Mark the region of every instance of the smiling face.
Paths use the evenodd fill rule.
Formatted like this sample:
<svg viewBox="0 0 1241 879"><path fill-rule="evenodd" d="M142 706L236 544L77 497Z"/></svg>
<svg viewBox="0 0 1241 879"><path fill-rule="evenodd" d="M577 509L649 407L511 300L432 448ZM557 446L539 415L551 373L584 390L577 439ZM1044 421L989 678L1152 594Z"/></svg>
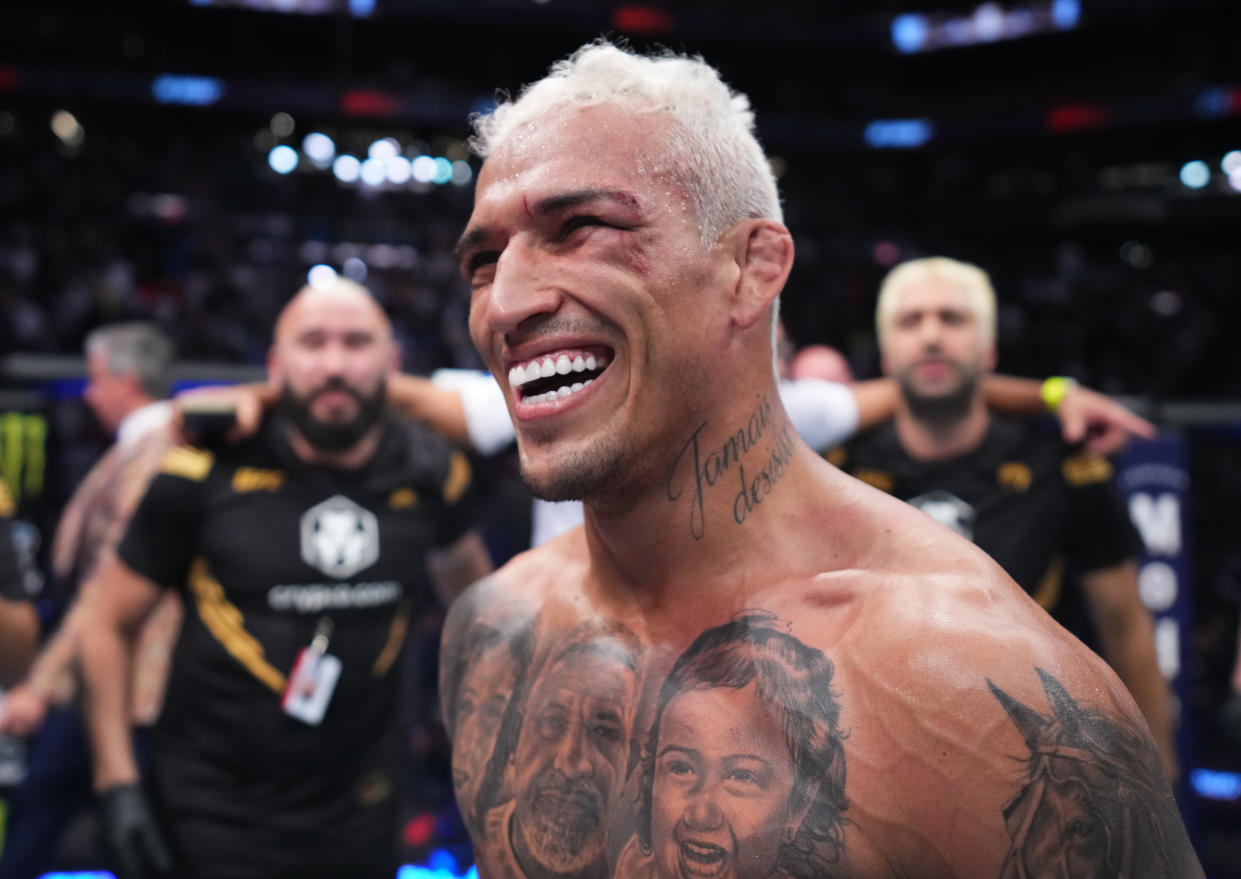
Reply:
<svg viewBox="0 0 1241 879"><path fill-rule="evenodd" d="M506 394L516 427L524 479L536 494L552 499L580 498L597 501L628 495L666 467L670 428L678 417L688 422L710 375L703 352L719 346L728 316L710 307L725 265L716 249L705 246L688 198L656 146L674 122L660 115L637 116L606 104L582 109L563 109L517 132L489 157L479 176L474 212L459 246L460 267L472 286L471 335Z"/></svg>
<svg viewBox="0 0 1241 879"><path fill-rule="evenodd" d="M651 849L658 874L666 879L760 879L773 873L782 843L799 819L790 805L797 774L773 707L758 696L755 683L744 686L690 690L670 700L662 715L654 766L651 820Z"/></svg>
<svg viewBox="0 0 1241 879"><path fill-rule="evenodd" d="M994 346L989 343L965 288L944 278L931 277L910 283L898 292L895 305L887 319L881 335L883 371L897 378L904 395L916 411L923 405L933 407L940 401L959 401L966 405L976 392L981 375L995 366Z"/></svg>
<svg viewBox="0 0 1241 879"><path fill-rule="evenodd" d="M518 792L515 835L520 835L519 845L539 866L554 873L569 874L597 863L604 853L606 821L623 782L632 709L637 687L635 675L620 658L609 654L606 648L574 651L555 663L532 689L517 747L515 785Z"/></svg>

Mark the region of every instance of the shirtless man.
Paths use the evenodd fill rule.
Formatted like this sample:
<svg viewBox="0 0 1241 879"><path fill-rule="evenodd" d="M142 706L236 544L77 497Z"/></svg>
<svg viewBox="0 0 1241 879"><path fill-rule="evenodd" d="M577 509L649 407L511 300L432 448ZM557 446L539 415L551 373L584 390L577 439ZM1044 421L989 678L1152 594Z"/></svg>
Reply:
<svg viewBox="0 0 1241 879"><path fill-rule="evenodd" d="M983 552L919 512L838 472L797 439L776 393L772 329L777 298L793 262L793 246L747 102L701 61L671 55L644 59L604 43L585 47L478 125L477 149L486 159L457 256L472 287L471 331L514 416L524 479L543 498L585 500L586 526L525 554L464 594L450 611L443 647L445 717L474 657L467 634L482 627L535 641L529 664L470 698L504 706L486 768L473 747L455 752L454 776L463 779L500 767L504 781L483 786L492 800L465 802L481 874L492 879L631 876L1027 879L1031 877L1202 877L1142 715L1109 667L1051 620ZM549 361L567 368L533 380L527 365ZM590 654L579 643L592 630L603 644ZM555 821L572 851L550 844Z"/></svg>

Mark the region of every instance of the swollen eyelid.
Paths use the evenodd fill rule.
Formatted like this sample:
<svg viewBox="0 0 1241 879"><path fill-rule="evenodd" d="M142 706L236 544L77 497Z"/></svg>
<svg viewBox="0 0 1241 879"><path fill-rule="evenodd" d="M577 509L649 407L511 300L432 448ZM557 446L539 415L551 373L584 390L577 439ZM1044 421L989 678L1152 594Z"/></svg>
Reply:
<svg viewBox="0 0 1241 879"><path fill-rule="evenodd" d="M494 251L483 251L475 254L470 257L467 262L467 267L471 272L483 266L491 264L497 261L498 257L498 253Z"/></svg>
<svg viewBox="0 0 1241 879"><path fill-rule="evenodd" d="M562 239L566 237L573 232L580 228L591 226L604 226L609 225L597 216L591 215L579 215L568 218L562 225L560 235Z"/></svg>

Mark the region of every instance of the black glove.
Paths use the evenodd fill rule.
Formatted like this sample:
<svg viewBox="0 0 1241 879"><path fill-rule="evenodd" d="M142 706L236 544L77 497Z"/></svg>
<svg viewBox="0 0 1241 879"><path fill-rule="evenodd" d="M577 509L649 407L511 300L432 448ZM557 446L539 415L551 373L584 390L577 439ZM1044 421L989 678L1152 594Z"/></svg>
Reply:
<svg viewBox="0 0 1241 879"><path fill-rule="evenodd" d="M104 848L117 869L118 879L157 879L171 876L172 857L148 807L145 796L138 783L114 785L100 794L100 826Z"/></svg>

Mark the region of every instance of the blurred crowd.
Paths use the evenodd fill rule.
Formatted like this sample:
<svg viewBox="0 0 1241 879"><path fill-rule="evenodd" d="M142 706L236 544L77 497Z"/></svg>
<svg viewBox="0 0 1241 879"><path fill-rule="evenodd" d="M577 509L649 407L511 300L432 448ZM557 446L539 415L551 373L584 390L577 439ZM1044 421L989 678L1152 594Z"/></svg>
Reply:
<svg viewBox="0 0 1241 879"><path fill-rule="evenodd" d="M130 117L111 126L86 124L86 141L72 150L55 141L38 111L19 113L0 140L0 352L79 357L86 333L103 323L136 318L155 320L170 334L183 361L262 365L276 314L315 264L327 264L369 286L390 314L409 372L479 365L465 327L469 300L450 253L470 207L471 187L441 186L418 192L341 185L328 171L300 170L290 177L276 176L248 133L201 126L190 117ZM893 263L936 251L988 266L999 295L1000 370L1025 376L1070 375L1104 392L1157 400L1205 398L1236 400L1241 350L1231 339L1241 320L1236 247L1216 234L1131 235L1104 227L1073 235L1023 229L1020 201L1004 221L967 207L977 196L945 160L934 181L911 195L889 180L865 192L866 175L841 174L839 168L793 164L782 184L799 257L784 297L785 322L796 344L828 343L843 351L859 379L877 374L873 318L877 284ZM1241 766L1205 707L1218 703L1232 668L1237 603L1241 601L1241 560L1228 513L1241 499L1241 425L1220 425L1193 435L1197 601L1203 623L1194 635L1202 725L1204 752ZM416 621L409 648L406 726L411 755L407 841L414 852L434 839L462 839L453 814L444 736L435 720L435 655L440 619L431 609ZM47 463L37 524L48 535L63 501L108 442L72 392L50 405ZM904 222L878 221L872 196L893 205L911 199ZM524 507L520 489L505 487L494 495L508 512ZM938 206L962 222L929 223ZM511 461L490 464L513 486ZM954 184L970 193L958 200ZM1001 197L988 210L1004 210Z"/></svg>
<svg viewBox="0 0 1241 879"><path fill-rule="evenodd" d="M33 111L14 118L13 131L0 140L0 345L7 351L74 354L90 327L119 318L153 318L169 330L186 360L262 363L273 316L312 264L325 263L365 281L392 313L411 372L478 363L464 329L466 301L449 254L468 210L471 187L379 188L339 184L329 171L299 169L287 178L273 173L249 133L197 126L192 119L132 117L88 126L85 141L73 150L58 143ZM1120 222L1029 228L1041 207L1010 192L982 203L972 181L949 158L928 158L924 177L875 176L869 160L855 159L846 169L814 161L791 162L782 183L799 257L784 297L784 313L796 343L828 342L845 352L859 378L877 374L871 313L878 280L898 260L944 252L988 267L1000 294L999 329L1004 371L1020 375L1069 374L1106 392L1166 398L1234 396L1241 356L1227 330L1241 321L1241 298L1235 294L1236 254L1223 230L1205 223L1151 228ZM936 211L951 212L951 222L936 221Z"/></svg>

